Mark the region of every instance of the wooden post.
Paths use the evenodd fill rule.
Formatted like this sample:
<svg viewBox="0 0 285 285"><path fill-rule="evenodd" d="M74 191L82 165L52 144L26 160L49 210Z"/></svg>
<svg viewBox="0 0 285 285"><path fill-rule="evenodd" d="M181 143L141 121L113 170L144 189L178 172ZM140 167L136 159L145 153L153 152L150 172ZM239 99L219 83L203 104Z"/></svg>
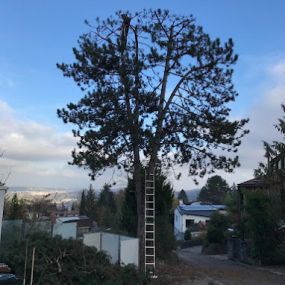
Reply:
<svg viewBox="0 0 285 285"><path fill-rule="evenodd" d="M34 266L35 252L35 247L33 247L32 257L32 261L31 276L30 285L33 285L33 280Z"/></svg>
<svg viewBox="0 0 285 285"><path fill-rule="evenodd" d="M26 240L25 255L25 259L24 270L23 285L26 285L26 275L27 265L28 249L28 240Z"/></svg>

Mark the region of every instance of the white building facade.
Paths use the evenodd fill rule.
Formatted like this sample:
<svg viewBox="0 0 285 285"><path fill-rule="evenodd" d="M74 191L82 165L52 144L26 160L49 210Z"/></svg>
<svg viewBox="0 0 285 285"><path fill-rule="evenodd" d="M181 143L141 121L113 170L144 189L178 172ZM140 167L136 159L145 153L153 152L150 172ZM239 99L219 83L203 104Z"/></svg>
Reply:
<svg viewBox="0 0 285 285"><path fill-rule="evenodd" d="M218 211L225 214L225 205L215 205L203 204L199 202L196 202L189 205L181 204L175 209L174 214L174 232L177 239L182 239L186 230L192 226L199 224L205 225L206 226L211 216L214 212Z"/></svg>

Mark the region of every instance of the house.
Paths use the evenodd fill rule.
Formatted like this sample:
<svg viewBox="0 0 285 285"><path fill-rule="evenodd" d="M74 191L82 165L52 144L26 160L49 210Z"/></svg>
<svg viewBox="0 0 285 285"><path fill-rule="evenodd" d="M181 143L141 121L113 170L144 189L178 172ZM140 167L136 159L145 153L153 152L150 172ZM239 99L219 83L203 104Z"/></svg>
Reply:
<svg viewBox="0 0 285 285"><path fill-rule="evenodd" d="M92 232L93 231L97 228L96 223L90 219L86 216L68 216L64 217L60 217L56 218L56 221L53 226L53 236L58 235L62 236L62 238L73 238L75 239L79 237L82 237L84 233Z"/></svg>
<svg viewBox="0 0 285 285"><path fill-rule="evenodd" d="M246 210L246 193L249 192L262 191L267 195L281 201L282 210L285 215L285 156L283 152L273 157L268 158L267 166L265 168L266 174L257 177L238 184L238 199L239 219L238 223L242 225L242 222L246 220L247 215ZM242 238L245 238L243 230L242 232Z"/></svg>
<svg viewBox="0 0 285 285"><path fill-rule="evenodd" d="M206 226L211 216L214 212L218 211L222 213L226 213L225 209L225 205L219 205L207 204L200 202L194 202L189 205L181 204L175 209L174 216L174 232L177 239L182 239L187 228L191 228L196 227L200 224L200 227Z"/></svg>

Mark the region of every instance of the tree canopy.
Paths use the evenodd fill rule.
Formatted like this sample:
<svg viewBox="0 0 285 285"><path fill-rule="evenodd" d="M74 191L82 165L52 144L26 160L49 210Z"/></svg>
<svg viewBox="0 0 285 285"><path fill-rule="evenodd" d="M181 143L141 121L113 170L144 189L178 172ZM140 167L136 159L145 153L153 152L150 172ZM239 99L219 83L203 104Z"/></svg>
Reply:
<svg viewBox="0 0 285 285"><path fill-rule="evenodd" d="M282 117L278 119L278 123L274 126L283 138L278 141L276 140L272 142L263 142L264 145L265 157L267 159L267 163L260 162L257 169L254 170L254 176L259 178L263 180L263 188L269 190L267 191L270 195L271 199L274 199L276 205L275 209L277 212L278 208L281 212L279 218L284 220L285 216L285 158L285 105L281 103L281 106L283 113Z"/></svg>
<svg viewBox="0 0 285 285"><path fill-rule="evenodd" d="M211 172L216 168L224 168L230 171L238 164L238 157L233 158L218 154L212 149L221 149L227 151L236 151L241 142L241 137L248 131L242 130L247 120L233 121L228 120L230 109L227 105L230 101L234 101L237 95L232 82L233 70L231 66L237 62L237 56L233 51L233 42L230 38L224 45L219 39L211 39L196 22L193 16L181 16L173 15L168 11L154 10L144 11L134 14L119 12L114 16L102 21L98 20L92 30L79 38L79 47L73 49L76 61L71 64L58 64L64 75L73 79L86 94L78 103L69 103L66 109L58 110L58 115L64 122L76 125L74 136L79 138L78 150L74 150L72 163L90 169L92 177L104 168L115 166L124 166L128 171L136 159L140 161L141 152L154 164L158 154L167 167L173 164L189 164L189 174L203 176L207 171Z"/></svg>
<svg viewBox="0 0 285 285"><path fill-rule="evenodd" d="M198 201L209 202L216 204L220 204L224 203L224 200L226 195L230 190L230 188L227 182L221 176L217 175L216 175L209 178L208 179L205 186L202 187L198 197Z"/></svg>

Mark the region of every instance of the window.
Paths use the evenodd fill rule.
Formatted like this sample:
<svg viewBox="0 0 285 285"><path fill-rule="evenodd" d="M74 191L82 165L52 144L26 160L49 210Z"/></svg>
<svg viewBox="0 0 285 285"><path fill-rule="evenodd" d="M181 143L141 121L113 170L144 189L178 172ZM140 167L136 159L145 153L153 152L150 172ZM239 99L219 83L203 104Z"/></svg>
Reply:
<svg viewBox="0 0 285 285"><path fill-rule="evenodd" d="M194 220L192 219L187 219L186 222L186 228L188 228L192 226L193 224L194 226Z"/></svg>

